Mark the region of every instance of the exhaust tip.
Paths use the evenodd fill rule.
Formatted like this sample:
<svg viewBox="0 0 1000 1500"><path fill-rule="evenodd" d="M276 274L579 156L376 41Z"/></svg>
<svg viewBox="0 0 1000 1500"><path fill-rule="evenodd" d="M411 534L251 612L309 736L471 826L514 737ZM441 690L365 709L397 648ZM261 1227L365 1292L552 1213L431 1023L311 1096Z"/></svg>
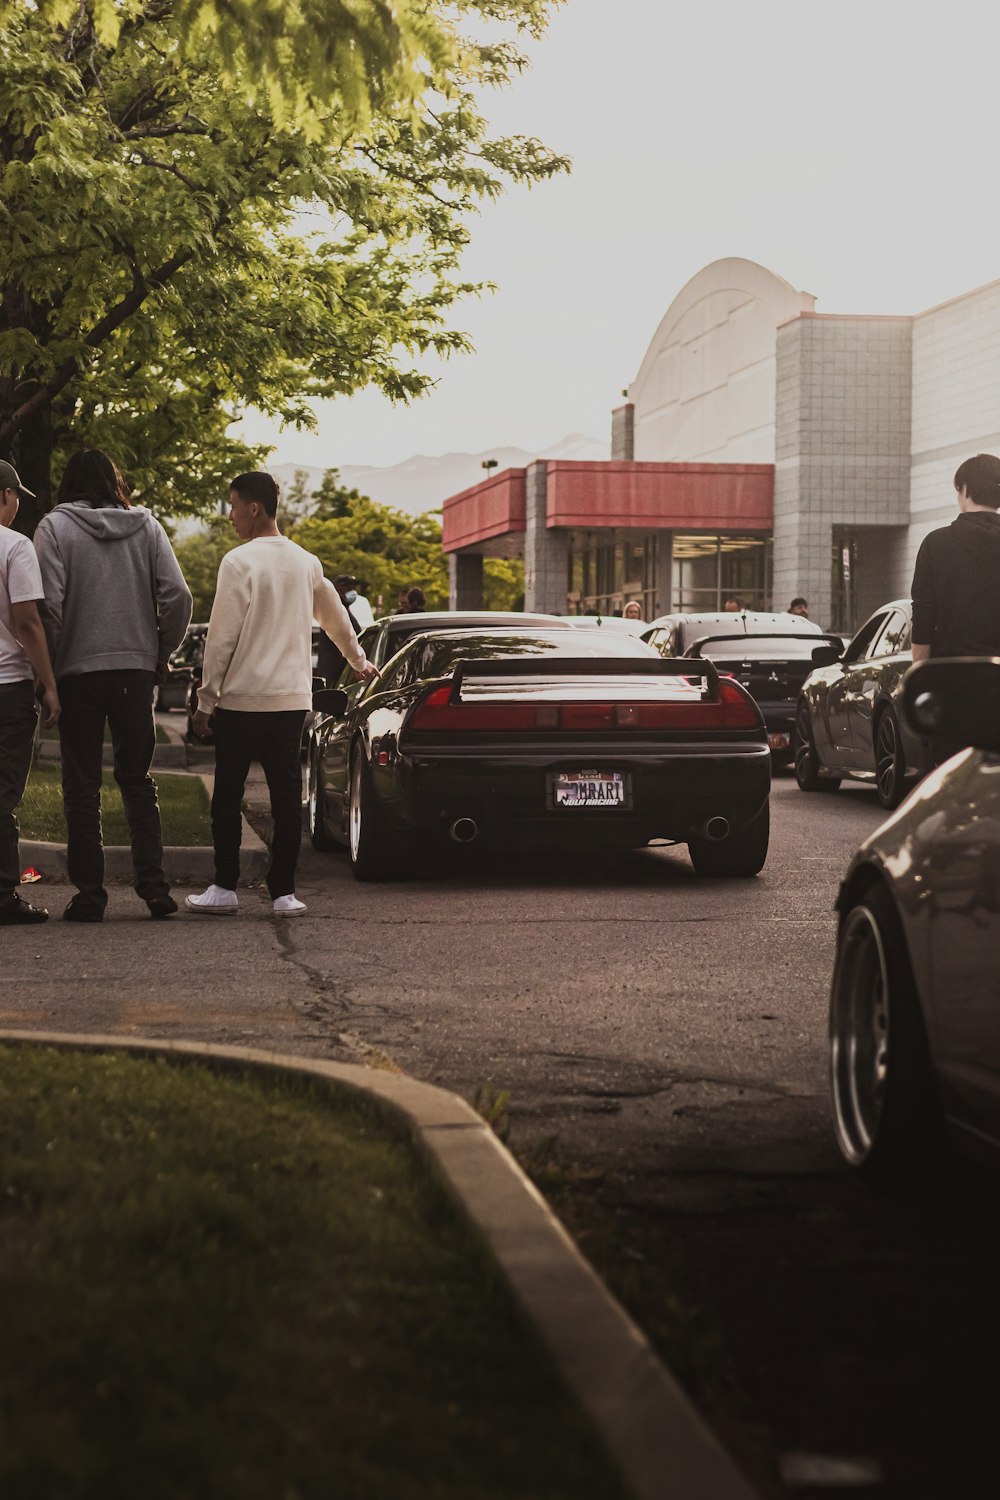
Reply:
<svg viewBox="0 0 1000 1500"><path fill-rule="evenodd" d="M730 827L729 820L721 816L709 818L704 826L704 835L711 841L721 841L729 835Z"/></svg>
<svg viewBox="0 0 1000 1500"><path fill-rule="evenodd" d="M469 844L477 838L479 831L477 823L472 818L464 817L456 820L450 825L449 833L452 840L461 844Z"/></svg>

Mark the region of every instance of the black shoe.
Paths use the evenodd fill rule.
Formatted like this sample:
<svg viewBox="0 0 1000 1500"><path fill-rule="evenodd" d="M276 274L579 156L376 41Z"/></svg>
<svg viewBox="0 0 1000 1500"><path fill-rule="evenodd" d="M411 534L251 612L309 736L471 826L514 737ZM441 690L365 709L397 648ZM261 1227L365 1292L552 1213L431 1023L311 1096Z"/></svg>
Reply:
<svg viewBox="0 0 1000 1500"><path fill-rule="evenodd" d="M150 898L147 903L151 918L155 920L160 920L170 917L178 911L178 905L170 895Z"/></svg>
<svg viewBox="0 0 1000 1500"><path fill-rule="evenodd" d="M90 923L101 923L104 919L104 909L99 906L80 904L75 897L66 907L63 914L63 921Z"/></svg>
<svg viewBox="0 0 1000 1500"><path fill-rule="evenodd" d="M49 919L49 913L45 908L31 905L16 895L12 901L6 903L0 907L0 926L27 925L35 925L43 923Z"/></svg>

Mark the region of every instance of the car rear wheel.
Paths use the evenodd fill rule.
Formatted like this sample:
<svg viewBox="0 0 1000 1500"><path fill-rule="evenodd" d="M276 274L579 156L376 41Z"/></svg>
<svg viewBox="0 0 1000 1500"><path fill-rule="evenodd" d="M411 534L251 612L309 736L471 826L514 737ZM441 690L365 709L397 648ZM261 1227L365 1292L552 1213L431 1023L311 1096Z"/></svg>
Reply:
<svg viewBox="0 0 1000 1500"><path fill-rule="evenodd" d="M834 792L840 787L840 778L823 777L820 773L820 763L815 744L808 705L803 699L798 707L793 738L795 773L799 789L806 792Z"/></svg>
<svg viewBox="0 0 1000 1500"><path fill-rule="evenodd" d="M876 785L878 798L882 806L888 810L894 810L901 802L906 794L905 773L906 765L902 747L898 722L892 709L887 707L878 719L875 735Z"/></svg>
<svg viewBox="0 0 1000 1500"><path fill-rule="evenodd" d="M308 831L313 848L320 852L333 852L342 847L326 832L325 817L325 795L321 780L317 748L311 745L309 752L307 776L307 813Z"/></svg>
<svg viewBox="0 0 1000 1500"><path fill-rule="evenodd" d="M724 839L713 841L706 838L689 839L688 849L691 862L699 875L749 877L759 873L766 861L769 843L769 803L765 803L760 813L744 827L732 830Z"/></svg>
<svg viewBox="0 0 1000 1500"><path fill-rule="evenodd" d="M349 850L352 872L358 880L367 882L384 880L401 873L398 867L399 852L385 825L384 813L378 803L371 781L371 774L362 751L357 750L352 758L348 816L349 838Z"/></svg>
<svg viewBox="0 0 1000 1500"><path fill-rule="evenodd" d="M874 1181L901 1181L936 1165L943 1139L927 1040L904 935L890 894L878 885L847 913L841 924L831 995L829 1032L832 1106L837 1143L847 1163Z"/></svg>

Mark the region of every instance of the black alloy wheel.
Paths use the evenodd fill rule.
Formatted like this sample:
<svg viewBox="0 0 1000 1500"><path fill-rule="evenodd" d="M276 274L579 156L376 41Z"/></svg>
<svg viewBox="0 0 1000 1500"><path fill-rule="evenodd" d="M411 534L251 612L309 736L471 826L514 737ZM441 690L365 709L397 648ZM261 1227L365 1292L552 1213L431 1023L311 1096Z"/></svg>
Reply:
<svg viewBox="0 0 1000 1500"><path fill-rule="evenodd" d="M842 919L831 993L829 1028L831 1097L836 1141L846 1162L865 1176L882 1183L904 1182L939 1166L944 1154L944 1136L928 1044L904 934L892 897L885 885L872 888Z"/></svg>
<svg viewBox="0 0 1000 1500"><path fill-rule="evenodd" d="M307 792L306 805L308 830L312 847L319 852L334 852L341 848L337 841L327 833L325 819L325 795L321 780L318 753L315 743L310 743L308 752L307 773Z"/></svg>
<svg viewBox="0 0 1000 1500"><path fill-rule="evenodd" d="M688 841L689 856L697 874L715 877L751 877L759 873L766 861L769 844L769 801L752 821L738 829L732 829L724 839L714 841L704 837L693 838Z"/></svg>
<svg viewBox="0 0 1000 1500"><path fill-rule="evenodd" d="M820 774L820 764L812 729L809 708L806 699L801 699L797 709L793 737L795 775L799 789L805 792L835 792L840 786L841 778L825 777Z"/></svg>
<svg viewBox="0 0 1000 1500"><path fill-rule="evenodd" d="M879 802L886 809L891 811L898 807L906 794L905 772L906 768L898 722L892 708L886 708L879 718L876 726L874 747L876 770L876 786Z"/></svg>

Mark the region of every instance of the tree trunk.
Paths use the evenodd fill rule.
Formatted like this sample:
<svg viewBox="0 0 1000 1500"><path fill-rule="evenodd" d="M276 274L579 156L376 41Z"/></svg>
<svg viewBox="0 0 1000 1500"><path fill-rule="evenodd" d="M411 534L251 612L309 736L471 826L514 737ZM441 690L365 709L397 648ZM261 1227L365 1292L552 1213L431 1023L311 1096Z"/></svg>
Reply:
<svg viewBox="0 0 1000 1500"><path fill-rule="evenodd" d="M52 508L52 489L51 468L54 441L51 408L48 403L28 419L15 438L10 458L26 488L34 492L35 500L22 499L15 525L15 529L31 537L43 515Z"/></svg>

